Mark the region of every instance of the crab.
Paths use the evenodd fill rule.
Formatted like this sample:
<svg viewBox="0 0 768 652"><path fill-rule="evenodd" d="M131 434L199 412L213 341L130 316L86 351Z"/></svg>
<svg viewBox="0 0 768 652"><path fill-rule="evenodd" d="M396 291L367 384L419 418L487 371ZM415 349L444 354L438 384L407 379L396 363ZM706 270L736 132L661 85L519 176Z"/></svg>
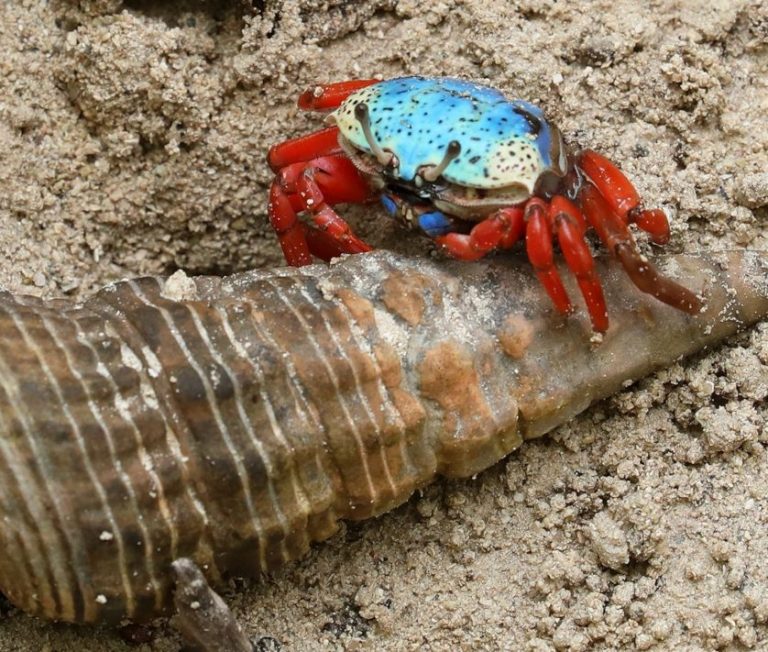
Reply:
<svg viewBox="0 0 768 652"><path fill-rule="evenodd" d="M701 308L700 299L689 290L659 273L640 251L629 225L646 232L654 244L665 244L671 235L664 210L644 208L636 189L615 164L593 150L571 151L560 133L537 106L526 101L509 99L494 88L458 79L412 76L383 80L353 80L316 87L301 94L297 106L306 111L330 111L327 128L274 145L267 157L275 176L269 196L269 217L289 266L311 264L314 256L327 261L339 255L368 252L372 248L355 234L333 207L341 203L364 203L379 197L385 209L403 225L431 237L450 257L474 261L495 250L507 250L524 238L527 256L556 310L566 316L574 310L555 263L554 239L581 291L594 331L604 333L609 325L606 303L586 236L590 227L639 289L682 311L695 315ZM299 220L300 213L308 213L310 222Z"/></svg>

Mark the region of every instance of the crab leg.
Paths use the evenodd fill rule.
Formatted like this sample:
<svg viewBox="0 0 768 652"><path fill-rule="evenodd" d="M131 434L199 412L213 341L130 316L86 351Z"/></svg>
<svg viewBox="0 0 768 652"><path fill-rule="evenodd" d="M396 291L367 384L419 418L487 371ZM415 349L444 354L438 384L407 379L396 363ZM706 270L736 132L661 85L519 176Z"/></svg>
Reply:
<svg viewBox="0 0 768 652"><path fill-rule="evenodd" d="M489 217L476 224L471 230L469 234L451 233L435 238L435 242L454 258L465 260L478 260L491 251L498 248L505 249L511 248L522 236L525 232L524 211L518 207L510 207L498 210Z"/></svg>
<svg viewBox="0 0 768 652"><path fill-rule="evenodd" d="M322 171L314 167L307 169L299 179L297 185L299 193L304 200L307 210L312 216L313 221L317 228L325 232L335 240L343 253L361 253L373 250L368 244L358 238L352 231L346 221L335 212L326 199L317 178ZM365 185L359 188L349 187L350 194L343 198L342 201L359 202L367 200L369 192ZM327 180L334 182L337 191L342 192L340 185L342 181L341 177L335 176ZM357 195L356 190L364 191L365 195L362 199ZM339 159L346 162L348 159Z"/></svg>
<svg viewBox="0 0 768 652"><path fill-rule="evenodd" d="M589 184L585 184L580 193L580 201L586 217L610 252L617 256L635 285L642 291L652 295L661 301L690 314L697 314L702 306L700 299L691 291L658 273L651 263L641 255L627 225L619 216L615 215L597 188Z"/></svg>
<svg viewBox="0 0 768 652"><path fill-rule="evenodd" d="M554 196L550 205L550 219L568 267L576 279L587 307L594 330L598 332L605 332L609 326L606 304L600 282L595 270L593 257L584 239L586 228L585 218L574 204L562 196Z"/></svg>
<svg viewBox="0 0 768 652"><path fill-rule="evenodd" d="M552 229L548 216L548 205L540 199L534 197L526 204L524 218L527 223L526 234L526 248L528 257L535 270L537 276L558 311L563 314L569 314L572 310L572 305L554 263L554 259L552 243Z"/></svg>
<svg viewBox="0 0 768 652"><path fill-rule="evenodd" d="M325 85L316 86L310 89L301 94L298 101L298 107L304 110L308 110L319 111L336 108L351 94L356 91L379 82L381 80L371 79L366 80L351 80Z"/></svg>
<svg viewBox="0 0 768 652"><path fill-rule="evenodd" d="M270 149L267 157L270 168L276 173L288 165L300 162L307 162L322 156L326 156L342 152L338 142L339 127L332 126L328 128L273 145Z"/></svg>
<svg viewBox="0 0 768 652"><path fill-rule="evenodd" d="M669 225L666 215L661 209L643 209L637 191L629 180L610 160L591 150L586 150L580 154L578 165L582 169L599 191L613 212L617 214L625 222L635 222L639 228L647 232L655 244L666 244L670 238Z"/></svg>
<svg viewBox="0 0 768 652"><path fill-rule="evenodd" d="M312 253L324 259L343 253L363 253L371 249L367 244L355 236L344 220L330 206L345 202L364 202L370 198L370 189L351 162L345 156L330 156L316 159L306 164L298 163L282 168L271 188L268 214L271 223L276 232L288 264L292 266L302 266L312 263ZM307 226L299 221L297 211L308 210L317 228L326 233L329 238L315 237L307 239ZM335 242L336 248L331 245L329 239Z"/></svg>
<svg viewBox="0 0 768 652"><path fill-rule="evenodd" d="M305 235L305 226L300 222L288 197L280 186L279 180L275 179L272 184L270 189L268 211L268 217L277 236L287 263L291 266L297 267L312 264L312 258Z"/></svg>

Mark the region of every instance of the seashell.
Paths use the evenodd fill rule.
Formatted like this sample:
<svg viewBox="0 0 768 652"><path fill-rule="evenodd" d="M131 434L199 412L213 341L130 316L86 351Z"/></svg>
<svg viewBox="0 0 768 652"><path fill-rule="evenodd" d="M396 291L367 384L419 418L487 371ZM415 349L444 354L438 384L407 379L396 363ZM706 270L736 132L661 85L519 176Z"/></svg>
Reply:
<svg viewBox="0 0 768 652"><path fill-rule="evenodd" d="M173 603L174 561L189 557L214 586L225 576L258 574L304 555L311 543L333 535L341 519L365 519L390 510L438 475L464 478L490 466L529 438L542 435L627 383L752 324L768 314L768 267L764 255L754 252L663 258L662 268L705 297L701 315L689 316L636 291L614 262L599 270L613 311L609 331L594 337L587 317L559 317L532 276L503 259L474 263L439 263L378 252L346 258L336 265L250 272L223 278L145 278L112 284L81 304L0 294L0 521L0 590L19 608L41 617L77 623L143 621L168 612Z"/></svg>

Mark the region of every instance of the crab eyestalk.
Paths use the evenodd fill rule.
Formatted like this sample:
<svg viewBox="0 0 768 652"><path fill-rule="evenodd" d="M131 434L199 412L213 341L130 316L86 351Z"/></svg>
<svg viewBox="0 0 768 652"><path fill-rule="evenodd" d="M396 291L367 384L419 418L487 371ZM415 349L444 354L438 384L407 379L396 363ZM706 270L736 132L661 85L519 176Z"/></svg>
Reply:
<svg viewBox="0 0 768 652"><path fill-rule="evenodd" d="M355 106L355 117L359 122L364 135L372 153L380 164L385 167L397 167L396 159L393 153L384 151L375 140L371 128L368 108L365 103L361 102Z"/></svg>
<svg viewBox="0 0 768 652"><path fill-rule="evenodd" d="M425 181L432 182L436 181L449 165L454 160L461 154L461 145L457 140L452 140L448 145L446 152L442 160L438 165L425 167L421 174L421 176Z"/></svg>

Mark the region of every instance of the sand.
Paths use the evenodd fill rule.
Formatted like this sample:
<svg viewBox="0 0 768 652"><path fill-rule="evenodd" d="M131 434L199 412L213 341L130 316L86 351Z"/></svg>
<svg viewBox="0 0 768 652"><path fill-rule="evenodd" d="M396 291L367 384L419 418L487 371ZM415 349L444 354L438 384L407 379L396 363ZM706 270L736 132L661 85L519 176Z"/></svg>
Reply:
<svg viewBox="0 0 768 652"><path fill-rule="evenodd" d="M449 74L484 81L543 106L572 142L601 151L621 163L651 205L665 206L673 220L673 251L746 247L768 250L768 4L755 0L662 0L643 10L630 0L560 3L544 0L425 0L206 2L21 0L0 6L0 248L0 283L15 292L78 297L115 278L176 270L219 274L280 263L281 257L265 218L268 171L263 157L270 143L319 127L318 117L299 114L293 101L299 91L317 82L376 75ZM401 508L374 521L351 525L300 562L261 582L233 582L225 594L260 650L713 650L768 650L768 324L764 323L720 347L635 384L468 482L438 481ZM165 621L133 633L152 641L130 648L116 631L45 624L0 606L0 651L178 650L181 642ZM396 230L380 211L356 212L359 231L378 245L428 252L429 243Z"/></svg>

